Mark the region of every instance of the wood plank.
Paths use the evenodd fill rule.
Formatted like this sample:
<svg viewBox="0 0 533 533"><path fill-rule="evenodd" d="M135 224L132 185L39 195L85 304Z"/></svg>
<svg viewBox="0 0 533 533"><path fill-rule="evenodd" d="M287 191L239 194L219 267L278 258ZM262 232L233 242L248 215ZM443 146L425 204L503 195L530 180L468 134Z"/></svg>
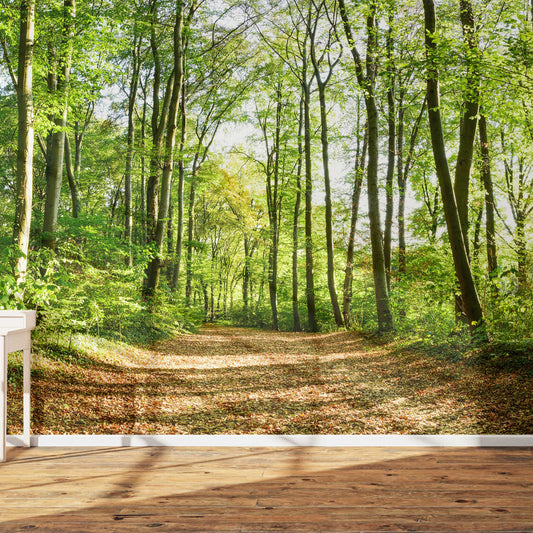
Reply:
<svg viewBox="0 0 533 533"><path fill-rule="evenodd" d="M46 449L9 450L9 462L0 466L0 531L78 532L167 531L244 533L277 531L338 533L352 531L533 531L533 454L531 449L400 449L330 448L299 449L215 448L193 449L171 448Z"/></svg>

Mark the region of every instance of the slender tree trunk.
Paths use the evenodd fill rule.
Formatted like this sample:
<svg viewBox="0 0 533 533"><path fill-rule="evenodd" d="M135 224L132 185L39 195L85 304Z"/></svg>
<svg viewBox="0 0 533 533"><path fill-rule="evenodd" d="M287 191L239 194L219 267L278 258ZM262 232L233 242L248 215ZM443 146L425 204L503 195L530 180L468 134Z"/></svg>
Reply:
<svg viewBox="0 0 533 533"><path fill-rule="evenodd" d="M496 274L498 266L497 263L497 256L495 226L495 201L494 197L491 170L490 154L485 115L481 114L479 120L479 134L481 149L482 166L481 172L485 194L486 241L487 253L487 266L489 279L493 279Z"/></svg>
<svg viewBox="0 0 533 533"><path fill-rule="evenodd" d="M305 165L305 245L306 267L306 293L308 324L308 329L312 332L318 331L318 324L316 318L316 311L314 281L312 225L312 194L313 190L312 175L311 146L310 100L310 89L305 80L303 84L304 112L304 143Z"/></svg>
<svg viewBox="0 0 533 533"><path fill-rule="evenodd" d="M126 265L131 266L133 262L131 250L133 233L133 216L132 193L132 181L135 144L135 110L139 81L139 77L141 62L139 50L142 38L135 35L132 50L132 73L128 103L128 117L127 140L125 178L125 239L128 250L128 254L126 260Z"/></svg>
<svg viewBox="0 0 533 533"><path fill-rule="evenodd" d="M83 127L80 128L80 124L77 120L74 125L74 158L72 152L72 147L68 133L65 133L65 165L71 194L72 212L73 218L78 218L82 211L82 204L79 187L79 180L81 173L81 157L83 141L88 127L92 119L94 111L94 102L91 102L87 105Z"/></svg>
<svg viewBox="0 0 533 533"><path fill-rule="evenodd" d="M171 181L170 186L168 214L167 213L166 235L166 239L167 247L166 252L168 257L172 258L174 250L174 205L172 195L173 182ZM172 273L173 269L171 264L167 270L167 279L170 285L172 278Z"/></svg>
<svg viewBox="0 0 533 533"><path fill-rule="evenodd" d="M525 294L528 286L528 259L525 223L526 218L523 212L519 212L515 220L516 227L515 228L514 243L517 255L517 266L518 294Z"/></svg>
<svg viewBox="0 0 533 533"><path fill-rule="evenodd" d="M151 9L151 31L150 42L154 64L153 79L152 125L152 143L150 157L149 175L146 190L147 228L147 243L154 243L157 239L156 235L158 218L160 210L159 200L161 185L161 178L160 165L163 149L164 134L166 130L170 112L170 102L172 94L172 88L175 84L175 69L167 80L162 106L160 100L161 78L161 61L158 42L155 29L158 23L158 0L152 0Z"/></svg>
<svg viewBox="0 0 533 533"><path fill-rule="evenodd" d="M364 174L368 144L367 128L365 124L362 151L360 148L360 141L358 140L354 180L352 191L350 228L347 247L347 253L343 292L343 316L346 327L350 326L352 322L351 303L353 294L352 290L353 282L353 269L355 250L355 237L362 186L364 178Z"/></svg>
<svg viewBox="0 0 533 533"><path fill-rule="evenodd" d="M185 299L185 303L186 307L190 307L191 303L192 287L192 279L193 275L192 268L193 241L194 237L194 218L195 196L195 190L196 186L194 172L191 178L188 207L188 224L186 264L186 276Z"/></svg>
<svg viewBox="0 0 533 533"><path fill-rule="evenodd" d="M331 185L329 166L329 155L328 136L327 115L325 93L325 84L319 81L318 84L320 107L321 131L322 157L324 174L325 194L325 225L326 239L327 261L327 274L328 288L335 322L338 327L342 327L344 323L343 317L340 308L336 291L333 236ZM314 76L319 79L318 69Z"/></svg>
<svg viewBox="0 0 533 533"><path fill-rule="evenodd" d="M279 204L279 174L281 123L282 102L281 81L278 81L276 93L276 111L274 140L271 152L268 156L266 183L269 220L270 241L269 254L269 269L268 274L269 294L272 318L272 327L274 331L278 331L279 327L277 300L278 296L277 294L279 239L279 226L278 222L279 212L281 208ZM267 139L266 122L264 128L265 139Z"/></svg>
<svg viewBox="0 0 533 533"><path fill-rule="evenodd" d="M406 272L406 249L405 226L405 207L407 183L419 130L420 124L424 115L427 101L425 97L411 132L407 157L404 165L404 128L405 116L404 97L405 89L400 87L400 94L398 114L397 156L397 180L399 193L398 208L398 244L399 248L398 255L398 270L400 278L404 276Z"/></svg>
<svg viewBox="0 0 533 533"><path fill-rule="evenodd" d="M366 72L364 72L361 57L356 47L344 0L339 0L339 6L344 28L354 62L358 84L365 92L365 101L367 114L368 134L368 158L367 177L369 213L374 285L379 332L391 331L394 327L388 292L381 228L378 179L379 135L378 113L374 93L377 64L377 39L378 35L376 17L377 3L373 1L370 6L366 22L367 33Z"/></svg>
<svg viewBox="0 0 533 533"><path fill-rule="evenodd" d="M200 282L203 294L204 300L204 312L205 320L207 321L209 317L209 296L207 283L204 281L203 277L200 277Z"/></svg>
<svg viewBox="0 0 533 533"><path fill-rule="evenodd" d="M19 252L14 267L14 272L18 285L23 285L27 274L32 207L33 179L34 118L33 109L33 60L35 9L35 0L22 0L20 7L20 27L18 61L17 92L18 124L17 159L16 202L16 208L13 235L13 241ZM18 297L22 299L23 293Z"/></svg>
<svg viewBox="0 0 533 533"><path fill-rule="evenodd" d="M244 314L245 318L245 322L248 323L249 315L249 291L250 269L249 261L250 255L250 239L245 234L244 239L244 256L243 278L242 289Z"/></svg>
<svg viewBox="0 0 533 533"><path fill-rule="evenodd" d="M292 304L293 326L293 331L298 332L302 331L299 309L299 304L298 263L299 237L299 221L301 205L301 180L303 161L303 146L302 141L303 119L303 100L301 98L299 108L298 135L298 158L296 174L296 191L293 215L292 250Z"/></svg>
<svg viewBox="0 0 533 533"><path fill-rule="evenodd" d="M464 105L464 112L461 123L458 154L455 172L454 191L467 255L469 252L468 229L469 225L468 216L469 194L470 179L479 109L479 90L480 82L479 63L479 52L472 6L469 0L460 0L460 17L463 28L464 38L469 50L465 100Z"/></svg>
<svg viewBox="0 0 533 533"><path fill-rule="evenodd" d="M524 158L522 155L519 159L518 187L514 196L512 208L515 224L515 231L513 239L517 256L517 266L518 294L525 294L528 286L528 257L526 235L526 221L527 217L526 200L526 182L524 164Z"/></svg>
<svg viewBox="0 0 533 533"><path fill-rule="evenodd" d="M483 203L477 210L474 226L474 233L472 247L473 252L472 257L472 265L478 265L479 261L479 253L481 245L480 237L481 235L481 224L483 216Z"/></svg>
<svg viewBox="0 0 533 533"><path fill-rule="evenodd" d="M373 276L378 318L378 328L381 333L393 330L393 319L390 307L387 286L387 280L381 232L378 178L378 155L379 151L378 136L378 113L374 98L372 95L366 97L367 114L369 137L367 180L368 192L368 202L372 251Z"/></svg>
<svg viewBox="0 0 533 533"><path fill-rule="evenodd" d="M150 262L146 271L147 281L144 290L144 297L148 300L152 299L158 287L163 262L165 229L169 210L174 153L178 111L183 79L183 58L182 51L183 17L182 0L178 0L176 4L176 19L174 29L174 67L173 84L166 90L171 90L171 95L169 99L169 106L165 144L165 149L161 182L161 191L155 237L156 253Z"/></svg>
<svg viewBox="0 0 533 533"><path fill-rule="evenodd" d="M46 174L46 196L43 220L42 244L46 247L55 250L56 242L56 233L63 172L63 164L65 153L65 131L67 123L68 102L68 88L72 57L72 43L73 23L76 7L75 0L64 0L62 28L62 34L60 40L60 49L57 60L56 53L52 48L51 55L52 64L48 74L48 92L59 94L62 101L62 110L59 115L51 116L57 130L49 134L47 150Z"/></svg>
<svg viewBox="0 0 533 533"><path fill-rule="evenodd" d="M72 153L70 140L68 134L65 134L65 163L67 176L68 178L71 195L72 213L73 218L78 218L81 213L81 207L77 177L72 161Z"/></svg>
<svg viewBox="0 0 533 533"><path fill-rule="evenodd" d="M179 277L181 265L181 260L183 245L184 208L184 180L185 174L184 153L186 138L186 91L183 87L180 105L181 129L178 156L178 195L177 193L178 207L177 232L175 258L171 286L171 291L176 291L178 286Z"/></svg>
<svg viewBox="0 0 533 533"><path fill-rule="evenodd" d="M393 185L395 165L396 143L396 121L395 98L395 79L393 57L393 52L392 25L394 20L392 10L389 19L389 26L387 38L387 56L389 72L387 76L388 80L387 95L388 153L386 180L386 209L383 240L384 258L388 292L390 291L391 273L392 243L392 229L394 204Z"/></svg>
<svg viewBox="0 0 533 533"><path fill-rule="evenodd" d="M279 238L277 234L277 228L273 228L273 234L271 237L271 242L269 252L269 274L268 278L269 284L269 295L272 317L272 328L275 332L279 330L279 325L277 303L277 278L278 260Z"/></svg>
<svg viewBox="0 0 533 533"><path fill-rule="evenodd" d="M397 174L398 196L398 213L397 217L398 223L398 276L400 280L406 273L406 248L405 225L406 184L406 178L403 171L404 126L405 113L404 100L405 89L401 86L398 109L397 147Z"/></svg>
<svg viewBox="0 0 533 533"><path fill-rule="evenodd" d="M147 240L147 213L146 190L146 180L145 165L146 159L145 155L146 143L146 128L147 106L147 102L146 93L144 93L143 108L141 123L141 174L140 193L141 203L140 207L141 219L140 223L141 227L141 233L140 244L146 244Z"/></svg>
<svg viewBox="0 0 533 533"><path fill-rule="evenodd" d="M436 43L433 37L435 33L436 21L435 8L433 0L423 0L425 16L425 28L426 32L425 43L428 63L427 72L427 101L429 121L435 165L440 187L451 249L454 261L456 275L458 279L464 306L464 310L472 333L481 342L486 340L486 334L482 309L475 285L464 241L462 228L456 203L445 147L440 110L440 97L438 69L435 62L436 50Z"/></svg>

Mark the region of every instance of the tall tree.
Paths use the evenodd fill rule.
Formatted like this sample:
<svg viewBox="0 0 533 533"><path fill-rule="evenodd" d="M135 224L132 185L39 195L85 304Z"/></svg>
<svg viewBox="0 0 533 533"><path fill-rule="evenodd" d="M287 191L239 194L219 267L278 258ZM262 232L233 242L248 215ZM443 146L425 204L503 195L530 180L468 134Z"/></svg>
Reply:
<svg viewBox="0 0 533 533"><path fill-rule="evenodd" d="M299 308L299 287L298 264L299 238L299 224L301 208L301 202L302 184L301 184L303 160L303 141L302 137L303 121L303 99L300 97L298 120L298 132L297 136L298 148L298 155L296 173L295 196L293 214L292 249L292 303L293 325L293 331L298 332L302 330Z"/></svg>
<svg viewBox="0 0 533 533"><path fill-rule="evenodd" d="M396 72L394 57L394 52L393 27L395 15L394 1L388 7L389 11L388 20L388 29L386 43L386 78L387 100L387 120L388 128L387 167L385 187L386 197L386 211L385 216L383 241L384 259L388 290L390 291L391 261L392 255L392 229L394 205L394 193L393 189L396 152L396 121L395 98Z"/></svg>
<svg viewBox="0 0 533 533"><path fill-rule="evenodd" d="M493 279L496 273L498 267L496 241L495 224L495 201L491 170L491 164L489 142L485 115L482 113L479 118L479 134L481 157L481 173L484 191L486 230L487 267L489 279Z"/></svg>
<svg viewBox="0 0 533 533"><path fill-rule="evenodd" d="M282 177L280 173L282 122L283 98L282 73L280 70L277 74L277 79L274 100L274 129L272 139L269 138L268 126L270 110L265 113L258 113L258 118L264 141L267 159L264 167L266 182L266 193L270 238L268 279L270 303L272 316L272 327L275 331L279 329L278 304L278 268L280 225L282 202Z"/></svg>
<svg viewBox="0 0 533 533"><path fill-rule="evenodd" d="M72 58L74 23L76 12L76 0L64 0L60 24L61 32L58 46L51 38L48 44L49 60L47 79L48 90L51 95L59 99L58 106L59 112L51 114L50 118L53 128L48 135L46 150L46 199L43 220L43 228L42 241L44 246L55 250L56 240L56 231L61 190L65 149L65 132L67 124L68 102L68 91Z"/></svg>
<svg viewBox="0 0 533 533"><path fill-rule="evenodd" d="M470 0L460 0L460 18L463 29L467 69L463 108L464 112L462 117L459 138L459 146L455 171L454 190L463 234L463 238L468 254L469 250L468 229L469 223L468 219L469 191L470 179L479 110L480 86L480 60L481 60L476 27L473 12L473 8Z"/></svg>
<svg viewBox="0 0 533 533"><path fill-rule="evenodd" d="M183 245L185 202L184 198L185 178L185 154L187 135L188 99L187 61L191 30L191 23L199 3L195 0L190 5L186 19L184 23L183 42L182 46L183 50L183 80L179 112L180 116L180 136L177 155L178 180L177 195L177 233L175 251L174 255L170 286L172 291L177 291L181 266Z"/></svg>
<svg viewBox="0 0 533 533"><path fill-rule="evenodd" d="M363 140L361 143L360 126L360 116L359 101L358 99L357 128L357 144L355 160L354 177L354 181L352 186L350 226L347 247L345 272L343 290L343 316L346 327L350 326L352 322L351 304L353 292L353 272L355 252L355 243L356 227L358 219L360 199L364 176L368 143L367 131L366 124L363 130Z"/></svg>
<svg viewBox="0 0 533 533"><path fill-rule="evenodd" d="M482 342L486 339L483 313L471 270L453 187L446 154L441 116L437 42L436 35L436 19L435 6L433 0L424 0L425 28L426 32L425 43L427 58L427 103L432 145L436 171L439 182L447 225L450 244L454 261L456 275L459 282L464 310L467 319L472 333Z"/></svg>
<svg viewBox="0 0 533 533"><path fill-rule="evenodd" d="M319 326L317 320L314 269L313 234L313 184L312 151L311 98L314 76L310 54L310 32L313 22L313 0L308 0L303 6L299 0L290 0L286 6L286 10L282 14L283 19L287 21L288 27L283 30L276 21L276 27L280 27L281 33L285 37L280 43L275 39L269 39L260 31L262 39L269 47L288 67L301 88L302 124L303 129L304 207L305 263L307 322L307 329L313 332L318 331Z"/></svg>
<svg viewBox="0 0 533 533"><path fill-rule="evenodd" d="M33 95L33 55L35 24L35 0L22 0L20 7L20 25L17 80L16 81L18 117L17 170L16 197L16 209L13 236L14 242L19 252L15 265L15 276L19 285L24 283L27 271L31 221L32 215L33 166L34 124Z"/></svg>
<svg viewBox="0 0 533 533"><path fill-rule="evenodd" d="M299 79L302 90L304 121L304 145L305 177L305 245L306 267L306 293L308 328L312 333L318 331L318 324L316 314L314 275L313 240L312 205L313 185L312 172L311 139L312 134L310 113L311 99L311 90L313 82L313 76L309 74L308 30L303 39L298 38L297 42L300 53L300 64ZM311 3L306 14L301 14L306 17L306 27L311 28Z"/></svg>
<svg viewBox="0 0 533 533"><path fill-rule="evenodd" d="M354 61L355 71L359 86L364 93L367 116L368 138L368 155L367 176L368 198L374 284L379 331L384 332L393 330L393 318L389 300L381 227L378 179L379 133L378 109L376 101L375 89L378 55L377 2L371 1L368 8L366 19L366 29L367 35L365 68L357 47L352 28L344 0L339 0L339 7L348 44Z"/></svg>
<svg viewBox="0 0 533 533"><path fill-rule="evenodd" d="M168 98L168 115L164 121L166 126L162 176L160 182L161 194L159 203L157 221L153 241L155 245L155 253L148 265L146 273L146 282L142 292L146 300L152 299L158 287L163 261L166 223L169 210L172 174L174 163L174 152L179 104L183 79L183 58L182 53L183 37L183 0L177 0L173 36L173 69L172 82L167 89L171 94Z"/></svg>
<svg viewBox="0 0 533 533"><path fill-rule="evenodd" d="M335 322L338 327L344 326L344 322L338 301L336 289L335 276L332 211L332 201L329 156L329 139L326 102L326 88L332 77L335 68L342 56L342 47L336 35L336 10L332 16L327 11L327 4L323 1L315 5L314 20L312 25L309 29L310 45L310 53L314 76L316 81L319 95L322 155L325 191L325 222L327 261L327 274L328 286ZM331 23L325 35L318 36L319 25L323 17L329 18ZM323 63L327 64L323 72ZM323 38L323 43L318 42ZM336 53L332 51L337 48Z"/></svg>
<svg viewBox="0 0 533 533"><path fill-rule="evenodd" d="M152 86L152 109L151 124L152 136L150 154L149 175L146 190L146 210L147 242L152 243L156 241L156 230L159 212L159 199L161 183L161 171L160 164L162 156L164 136L166 130L170 112L169 108L172 95L172 90L175 85L174 70L169 75L165 85L163 97L161 96L164 72L161 54L161 38L158 32L159 25L159 0L151 0L150 9L151 20L150 25L150 45L153 63Z"/></svg>
<svg viewBox="0 0 533 533"><path fill-rule="evenodd" d="M125 224L124 231L126 244L128 248L128 253L126 261L129 267L133 262L131 249L133 234L133 213L132 190L132 180L134 164L135 130L135 112L139 82L139 78L141 66L141 48L143 40L142 35L138 32L136 27L133 28L133 42L131 48L131 78L128 97L128 120L126 144L126 159L124 181L124 192Z"/></svg>
<svg viewBox="0 0 533 533"><path fill-rule="evenodd" d="M400 277L407 272L406 251L405 212L407 184L409 175L413 162L414 153L420 127L421 120L425 113L427 100L424 98L418 114L414 122L410 135L407 156L404 163L404 142L405 120L406 107L405 102L405 87L401 85L399 89L400 96L398 106L397 160L398 207L398 272Z"/></svg>
<svg viewBox="0 0 533 533"><path fill-rule="evenodd" d="M514 147L512 142L507 143L507 138L502 130L501 135L502 146L507 155L504 160L505 176L505 190L510 208L512 219L514 223L511 227L504 222L507 230L512 238L512 246L517 257L517 271L518 293L524 294L528 285L528 257L526 231L526 223L529 217L533 212L533 166L526 160L526 156Z"/></svg>

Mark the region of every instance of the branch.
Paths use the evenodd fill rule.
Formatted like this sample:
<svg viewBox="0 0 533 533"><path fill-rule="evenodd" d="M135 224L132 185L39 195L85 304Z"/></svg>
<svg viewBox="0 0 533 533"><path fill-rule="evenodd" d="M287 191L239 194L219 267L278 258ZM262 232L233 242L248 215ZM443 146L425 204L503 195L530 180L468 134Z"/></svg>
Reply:
<svg viewBox="0 0 533 533"><path fill-rule="evenodd" d="M8 70L10 76L13 84L16 91L18 87L18 82L17 77L13 68L12 62L11 60L7 43L3 36L0 41L2 48L4 57Z"/></svg>

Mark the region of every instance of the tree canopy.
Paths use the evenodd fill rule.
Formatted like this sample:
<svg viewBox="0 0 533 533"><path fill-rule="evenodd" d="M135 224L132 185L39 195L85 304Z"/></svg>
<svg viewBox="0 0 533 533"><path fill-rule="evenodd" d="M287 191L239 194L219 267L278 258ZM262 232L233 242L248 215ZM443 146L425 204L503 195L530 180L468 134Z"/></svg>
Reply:
<svg viewBox="0 0 533 533"><path fill-rule="evenodd" d="M203 321L225 321L280 330L313 331L344 328L385 333L393 331L423 339L440 339L465 332L481 343L496 338L530 339L533 328L533 81L533 9L521 2L454 0L448 3L364 0L283 0L275 5L261 0L127 0L119 3L102 0L0 0L0 307L39 309L42 325L56 331L90 331L99 335L140 336L191 327Z"/></svg>

